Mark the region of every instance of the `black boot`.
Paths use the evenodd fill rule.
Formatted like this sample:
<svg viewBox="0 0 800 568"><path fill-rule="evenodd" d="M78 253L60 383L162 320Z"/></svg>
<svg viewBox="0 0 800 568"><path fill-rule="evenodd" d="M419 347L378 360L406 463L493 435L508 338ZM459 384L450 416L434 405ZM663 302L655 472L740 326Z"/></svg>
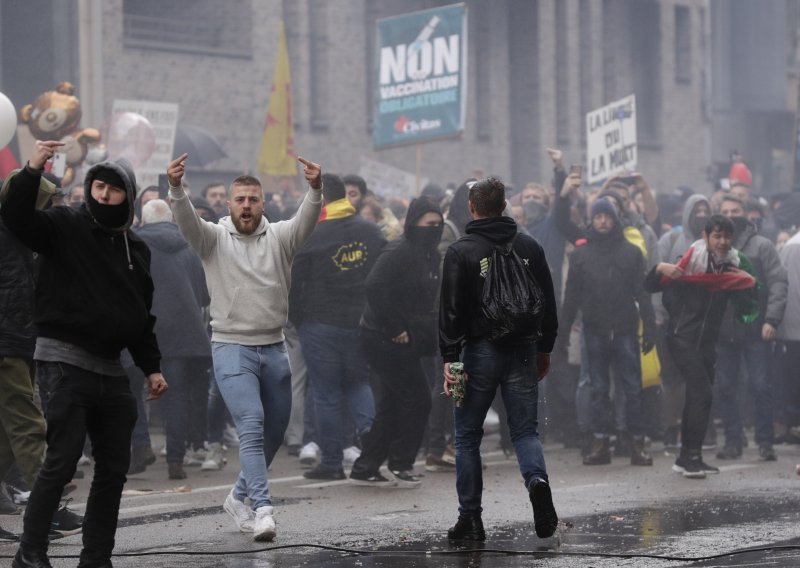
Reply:
<svg viewBox="0 0 800 568"><path fill-rule="evenodd" d="M24 551L20 546L11 564L12 568L52 568L48 558L46 552L36 551Z"/></svg>
<svg viewBox="0 0 800 568"><path fill-rule="evenodd" d="M601 437L594 437L591 451L583 460L583 465L603 465L611 463L611 459L609 438L606 436Z"/></svg>
<svg viewBox="0 0 800 568"><path fill-rule="evenodd" d="M485 541L485 533L481 517L475 518L467 518L459 516L457 523L452 528L448 529L448 539L453 540L460 540L481 541Z"/></svg>
<svg viewBox="0 0 800 568"><path fill-rule="evenodd" d="M634 436L631 440L631 465L638 466L653 466L653 461L649 453L645 450L644 443L644 436Z"/></svg>

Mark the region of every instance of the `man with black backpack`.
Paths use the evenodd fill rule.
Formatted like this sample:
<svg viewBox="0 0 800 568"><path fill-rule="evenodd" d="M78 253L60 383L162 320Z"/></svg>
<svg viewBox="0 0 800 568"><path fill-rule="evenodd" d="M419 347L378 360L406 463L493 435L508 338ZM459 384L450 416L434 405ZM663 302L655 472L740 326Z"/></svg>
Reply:
<svg viewBox="0 0 800 568"><path fill-rule="evenodd" d="M537 430L538 383L546 376L550 365L550 355L557 333L556 305L551 277L542 247L530 236L519 234L515 220L502 216L506 205L504 184L497 179L487 178L474 183L469 190L468 205L473 220L466 227L466 235L450 246L445 256L440 307L440 348L444 363L444 389L448 395L459 380L451 373L450 364L462 360L466 378L464 399L455 408L456 467L459 516L457 524L448 531L449 539L483 541L485 534L481 518L482 474L480 451L484 420L499 385L507 411L509 424L518 462L533 509L536 533L541 539L553 536L558 520L553 504L543 453Z"/></svg>

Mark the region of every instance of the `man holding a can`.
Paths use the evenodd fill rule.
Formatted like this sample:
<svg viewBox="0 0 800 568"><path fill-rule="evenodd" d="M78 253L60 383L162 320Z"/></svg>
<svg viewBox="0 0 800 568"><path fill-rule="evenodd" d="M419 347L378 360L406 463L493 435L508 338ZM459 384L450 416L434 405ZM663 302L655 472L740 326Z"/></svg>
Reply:
<svg viewBox="0 0 800 568"><path fill-rule="evenodd" d="M552 537L559 521L553 505L542 448L537 429L538 382L546 376L550 365L550 355L557 333L556 305L551 276L542 247L531 236L519 234L515 221L503 215L506 205L504 185L497 179L489 178L476 181L469 190L468 201L472 221L466 226L466 236L451 245L444 260L440 308L440 349L444 362L444 388L447 395L461 379L452 373L450 364L463 362L463 399L455 409L456 482L459 501L459 519L447 533L450 540L485 541L481 502L483 485L480 446L483 434L483 423L496 391L500 387L519 466L533 509L536 533L541 538ZM536 317L504 326L504 334L497 334L498 322L487 317L483 298L484 286L492 269L491 259L499 254L495 249L502 249L511 256L530 282L510 283L538 287L540 311Z"/></svg>

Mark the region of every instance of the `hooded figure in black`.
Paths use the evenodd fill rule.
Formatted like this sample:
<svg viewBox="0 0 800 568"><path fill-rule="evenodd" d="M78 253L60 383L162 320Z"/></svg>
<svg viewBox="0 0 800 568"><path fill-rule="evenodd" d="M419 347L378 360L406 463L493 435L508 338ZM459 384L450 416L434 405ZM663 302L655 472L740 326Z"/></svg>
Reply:
<svg viewBox="0 0 800 568"><path fill-rule="evenodd" d="M98 163L87 172L85 184L86 203L78 210L62 207L37 212L35 205L43 167L62 143L37 140L29 163L12 176L0 213L9 230L24 244L39 254L39 277L36 289L35 322L37 333L35 356L40 389L49 399L45 412L47 423L47 453L27 504L24 520L24 530L14 563L20 566L48 566L47 549L51 523L60 501L64 486L72 479L87 433L92 443L95 469L83 524L83 546L78 567L109 565L114 543L121 493L129 466L131 435L137 416L136 403L119 359L125 347L148 378L151 398L158 398L167 388L160 370L160 354L154 332L155 319L151 312L153 292L149 249L137 236L127 232L133 220L136 183L131 166L126 160Z"/></svg>
<svg viewBox="0 0 800 568"><path fill-rule="evenodd" d="M416 486L421 482L413 473L413 465L421 443L431 404L430 390L420 358L434 354L436 349L437 318L436 303L439 291L439 255L437 248L443 231L443 218L440 209L426 198L413 200L407 212L403 237L387 245L380 255L366 282L367 303L360 323L364 352L371 368L380 384L376 398L376 416L371 429L362 439L362 454L353 466L351 477L357 484L373 486L399 485ZM378 472L386 458L394 479L388 480Z"/></svg>

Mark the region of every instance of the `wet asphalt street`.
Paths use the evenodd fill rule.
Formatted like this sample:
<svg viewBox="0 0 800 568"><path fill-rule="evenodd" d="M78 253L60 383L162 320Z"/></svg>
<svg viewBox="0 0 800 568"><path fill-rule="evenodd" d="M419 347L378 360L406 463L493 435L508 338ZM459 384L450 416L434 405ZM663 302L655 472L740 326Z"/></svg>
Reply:
<svg viewBox="0 0 800 568"><path fill-rule="evenodd" d="M314 482L304 479L297 460L282 450L270 471L279 537L272 544L260 544L238 532L220 506L237 471L235 451L229 452L229 465L220 472L201 472L196 468L186 468L190 478L183 482L167 481L163 458L144 473L130 478L123 500L114 563L116 567L266 568L298 566L315 567L393 567L640 566L800 566L800 477L794 471L800 460L800 446L777 446L778 462L761 463L754 448L746 449L743 459L731 462L708 460L722 467L722 474L702 480L687 480L669 470L674 459L654 444L654 468L633 468L625 458L615 458L612 466L582 467L577 451L545 446L554 498L561 521L556 537L542 541L534 536L530 506L514 460L507 459L497 448L497 436L488 436L484 445L484 519L488 540L478 548L466 550L451 546L444 535L457 516L453 473L427 473L421 488L385 490L354 487L345 482ZM50 551L54 568L76 566L81 536L73 536L53 541ZM71 507L82 513L91 477L91 466L83 468L88 479L78 480ZM21 516L0 516L0 527L19 532ZM14 544L0 544L0 566L9 566ZM703 560L696 559L759 547L777 548Z"/></svg>

